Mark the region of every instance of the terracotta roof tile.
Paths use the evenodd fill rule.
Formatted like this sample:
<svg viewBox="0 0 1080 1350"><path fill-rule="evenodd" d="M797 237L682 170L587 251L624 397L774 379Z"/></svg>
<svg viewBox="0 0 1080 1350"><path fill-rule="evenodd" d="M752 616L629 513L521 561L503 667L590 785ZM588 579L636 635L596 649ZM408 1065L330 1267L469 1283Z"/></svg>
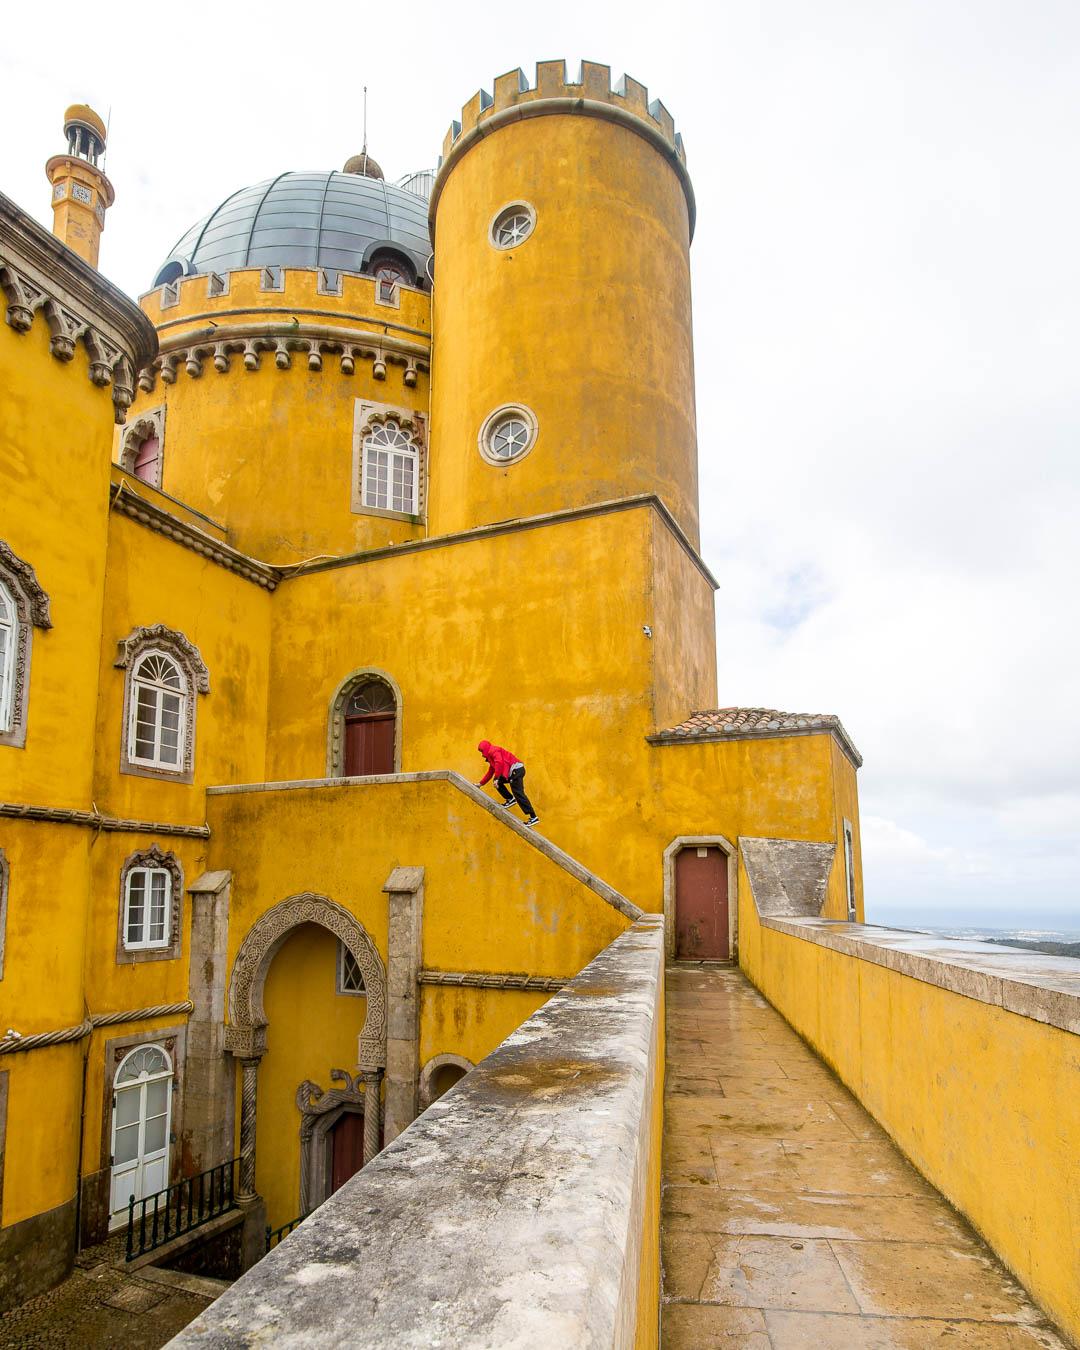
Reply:
<svg viewBox="0 0 1080 1350"><path fill-rule="evenodd" d="M862 758L837 716L817 713L792 713L774 709L755 707L727 707L693 712L687 719L673 728L661 731L648 738L652 744L664 744L706 740L765 737L828 732L833 734L856 768L862 765Z"/></svg>

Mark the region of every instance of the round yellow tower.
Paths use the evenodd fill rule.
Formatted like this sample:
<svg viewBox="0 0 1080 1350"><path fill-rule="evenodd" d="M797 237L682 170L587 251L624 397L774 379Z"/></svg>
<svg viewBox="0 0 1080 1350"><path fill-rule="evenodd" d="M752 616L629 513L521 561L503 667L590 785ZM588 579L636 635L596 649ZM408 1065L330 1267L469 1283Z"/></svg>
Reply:
<svg viewBox="0 0 1080 1350"><path fill-rule="evenodd" d="M113 186L98 164L106 145L106 128L101 118L88 105L76 104L67 109L64 116L64 130L68 145L67 153L51 157L46 164L46 172L52 187L52 202L54 214L53 234L95 268L98 264L100 238L104 228L106 210L112 205L115 195Z"/></svg>
<svg viewBox="0 0 1080 1350"><path fill-rule="evenodd" d="M535 87L516 69L473 97L447 136L429 210L436 257L430 528L436 534L646 493L657 493L695 544L698 538L697 469L689 262L695 205L681 141L667 110L627 77L612 90L609 67L584 62L577 83L568 83L562 61L538 64Z"/></svg>

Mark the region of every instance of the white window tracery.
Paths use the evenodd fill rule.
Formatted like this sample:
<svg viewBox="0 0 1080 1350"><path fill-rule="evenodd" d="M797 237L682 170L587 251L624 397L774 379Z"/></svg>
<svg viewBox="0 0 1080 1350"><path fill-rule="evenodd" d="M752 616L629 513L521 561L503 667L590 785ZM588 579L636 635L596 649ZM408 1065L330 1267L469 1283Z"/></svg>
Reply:
<svg viewBox="0 0 1080 1350"><path fill-rule="evenodd" d="M363 488L362 499L364 507L413 514L418 513L419 448L414 439L393 418L369 426L363 440Z"/></svg>
<svg viewBox="0 0 1080 1350"><path fill-rule="evenodd" d="M128 757L134 763L154 768L178 771L182 765L182 739L187 707L188 692L186 680L178 664L163 652L154 650L143 655L133 670L130 710Z"/></svg>
<svg viewBox="0 0 1080 1350"><path fill-rule="evenodd" d="M0 746L21 748L26 744L31 652L35 628L49 629L51 625L49 598L38 582L33 567L14 553L5 541L0 540Z"/></svg>

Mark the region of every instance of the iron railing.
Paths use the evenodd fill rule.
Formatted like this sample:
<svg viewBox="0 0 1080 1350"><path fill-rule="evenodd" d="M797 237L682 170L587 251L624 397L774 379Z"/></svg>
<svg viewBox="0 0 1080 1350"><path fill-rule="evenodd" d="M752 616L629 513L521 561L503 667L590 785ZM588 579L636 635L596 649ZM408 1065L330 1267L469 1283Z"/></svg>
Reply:
<svg viewBox="0 0 1080 1350"><path fill-rule="evenodd" d="M303 1214L276 1229L266 1226L266 1251L268 1252L294 1230L308 1215Z"/></svg>
<svg viewBox="0 0 1080 1350"><path fill-rule="evenodd" d="M212 1219L236 1207L234 1175L240 1159L236 1158L181 1181L139 1201L133 1195L129 1198L126 1249L126 1260L130 1261L206 1223Z"/></svg>

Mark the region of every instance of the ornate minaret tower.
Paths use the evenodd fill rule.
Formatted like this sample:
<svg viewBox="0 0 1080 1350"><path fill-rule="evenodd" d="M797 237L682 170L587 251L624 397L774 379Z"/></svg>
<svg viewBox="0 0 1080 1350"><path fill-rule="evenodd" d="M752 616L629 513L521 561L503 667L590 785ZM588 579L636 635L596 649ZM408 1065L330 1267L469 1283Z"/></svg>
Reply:
<svg viewBox="0 0 1080 1350"><path fill-rule="evenodd" d="M106 144L106 128L99 116L87 105L73 105L65 113L64 128L68 144L68 153L54 156L47 161L46 173L53 186L54 234L92 266L98 266L100 236L104 228L105 212L114 200L114 188L98 164Z"/></svg>

